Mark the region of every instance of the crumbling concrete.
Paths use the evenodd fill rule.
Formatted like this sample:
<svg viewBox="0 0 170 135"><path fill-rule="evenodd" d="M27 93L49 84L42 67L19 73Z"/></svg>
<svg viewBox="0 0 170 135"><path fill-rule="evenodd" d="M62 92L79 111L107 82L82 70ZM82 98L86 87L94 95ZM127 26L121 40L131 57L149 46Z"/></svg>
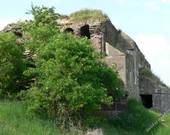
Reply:
<svg viewBox="0 0 170 135"><path fill-rule="evenodd" d="M142 53L133 39L131 39L128 35L121 31L116 29L112 24L110 20L106 20L102 22L95 20L90 19L85 21L77 22L64 21L60 20L59 22L61 30L64 31L69 28L73 31L76 36L85 36L92 41L94 48L100 53L105 56L104 59L108 66L113 66L111 65L116 64L118 68L119 72L121 78L124 83L126 93L128 94L128 98L135 98L138 100L142 100L141 97L142 94L147 95L147 94L151 95L152 99L152 105L153 103L152 109L162 112L164 112L170 108L170 91L168 87L164 87L161 83L162 82L157 83L153 83L152 79L148 80L141 76L140 75L140 70L144 68L151 71L151 67L148 61L147 61ZM87 30L85 31L89 31L89 33L87 32L83 34L82 33L81 29L85 27L86 25Z"/></svg>

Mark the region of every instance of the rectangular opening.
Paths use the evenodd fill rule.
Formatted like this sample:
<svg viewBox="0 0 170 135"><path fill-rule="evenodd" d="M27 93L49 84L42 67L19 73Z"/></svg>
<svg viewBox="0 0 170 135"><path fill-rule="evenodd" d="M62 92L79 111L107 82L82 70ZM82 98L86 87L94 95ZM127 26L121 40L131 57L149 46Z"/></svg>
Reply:
<svg viewBox="0 0 170 135"><path fill-rule="evenodd" d="M143 105L147 108L152 108L153 106L152 95L147 95L141 94L143 95L140 95Z"/></svg>

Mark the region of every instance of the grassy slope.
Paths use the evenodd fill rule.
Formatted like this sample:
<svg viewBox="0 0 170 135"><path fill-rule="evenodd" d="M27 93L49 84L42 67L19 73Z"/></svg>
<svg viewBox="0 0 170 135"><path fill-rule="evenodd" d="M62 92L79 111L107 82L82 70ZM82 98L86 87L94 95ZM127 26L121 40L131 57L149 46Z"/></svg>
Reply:
<svg viewBox="0 0 170 135"><path fill-rule="evenodd" d="M136 131L128 131L122 128L120 128L113 126L110 124L105 124L101 127L103 127L103 131L104 135L145 135L142 133L140 133Z"/></svg>
<svg viewBox="0 0 170 135"><path fill-rule="evenodd" d="M17 102L1 101L0 102L0 135L61 135L57 129L49 122L44 120L41 120L37 118L32 118L27 116L25 111L21 103Z"/></svg>
<svg viewBox="0 0 170 135"><path fill-rule="evenodd" d="M25 110L21 103L12 101L0 101L0 135L62 135L54 126L52 123L46 120L41 120L37 118L31 117L27 115L26 114ZM105 135L144 135L144 132L140 132L136 130L130 131L124 129L120 127L116 127L112 124L111 123L109 124L107 123L102 125L103 129ZM157 128L155 133L153 134L156 135L168 135L170 132L170 115L166 115L164 119L163 125Z"/></svg>

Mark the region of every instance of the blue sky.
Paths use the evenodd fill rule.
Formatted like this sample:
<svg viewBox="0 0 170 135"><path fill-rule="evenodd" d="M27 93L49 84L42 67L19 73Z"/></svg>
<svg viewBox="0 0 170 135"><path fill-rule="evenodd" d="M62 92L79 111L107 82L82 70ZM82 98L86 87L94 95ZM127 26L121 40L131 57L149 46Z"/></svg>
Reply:
<svg viewBox="0 0 170 135"><path fill-rule="evenodd" d="M151 64L153 72L154 72L165 82L170 86L170 0L2 0L0 6L0 29L2 29L7 23L14 22L18 20L22 20L31 16L25 14L30 8L32 4L41 6L42 5L51 7L51 5L55 7L57 12L64 14L69 14L73 12L82 8L87 8L100 9L109 16L113 24L118 28L122 30L133 38L137 43L142 52L144 53L147 59Z"/></svg>

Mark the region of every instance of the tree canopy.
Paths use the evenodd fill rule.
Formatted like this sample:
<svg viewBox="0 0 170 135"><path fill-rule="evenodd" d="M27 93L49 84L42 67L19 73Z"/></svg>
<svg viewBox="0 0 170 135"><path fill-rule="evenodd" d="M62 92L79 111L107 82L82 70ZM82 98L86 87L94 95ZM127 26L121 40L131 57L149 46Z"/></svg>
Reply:
<svg viewBox="0 0 170 135"><path fill-rule="evenodd" d="M9 33L1 32L0 35L0 92L1 98L3 94L4 95L10 94L10 95L15 93L19 90L19 86L22 76L22 74L25 68L25 64L23 58L23 52L24 50L22 46L18 46L16 43L16 37L13 33Z"/></svg>
<svg viewBox="0 0 170 135"><path fill-rule="evenodd" d="M28 110L32 111L38 114L55 118L60 122L67 122L70 120L74 121L83 119L86 116L91 115L101 109L102 105L110 105L122 94L119 76L117 70L109 68L105 63L101 62L99 55L92 46L92 43L86 38L79 38L69 33L64 33L60 32L55 20L60 16L55 13L53 8L39 7L34 7L33 5L31 12L34 19L31 21L23 23L23 36L24 40L23 47L32 53L32 65L27 64L26 70L24 72L25 76L34 78L35 81L31 84L28 90L24 92L24 98L28 108ZM17 81L17 76L22 77L22 61L23 63L22 53L23 53L15 43L15 36L11 34L4 34L0 36L3 39L0 43L0 47L4 49L0 56L1 63L6 62L7 63L0 67L1 70L4 77L0 80L7 82L13 80ZM5 89L7 86L1 83L1 89ZM5 61L7 57L10 61Z"/></svg>

